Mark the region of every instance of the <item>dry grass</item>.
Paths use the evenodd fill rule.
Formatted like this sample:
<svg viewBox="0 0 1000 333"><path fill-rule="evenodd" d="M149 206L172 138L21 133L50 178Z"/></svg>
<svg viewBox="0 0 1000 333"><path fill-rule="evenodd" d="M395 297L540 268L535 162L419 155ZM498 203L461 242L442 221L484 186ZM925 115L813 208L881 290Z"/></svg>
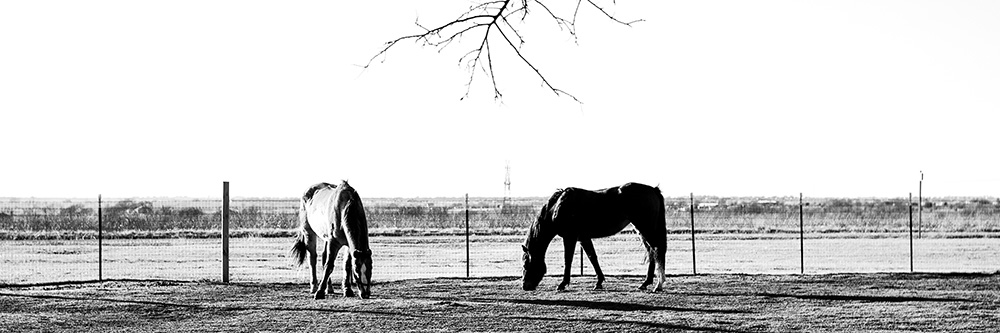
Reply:
<svg viewBox="0 0 1000 333"><path fill-rule="evenodd" d="M218 237L221 217L216 202L203 200L141 202L132 200L106 201L102 223L107 238ZM0 239L96 239L98 224L94 203L57 202L0 202ZM370 229L389 235L448 234L464 229L466 225L465 201L453 198L428 198L424 199L369 199L365 205ZM869 200L837 200L815 201L803 210L804 228L807 233L888 233L909 231L910 214L906 202ZM700 233L719 234L797 233L799 229L799 209L797 205L733 204L695 212L695 227ZM298 202L293 199L233 200L230 224L234 234L267 237L285 237L298 226ZM974 203L927 207L919 220L915 210L913 228L922 232L973 233L1000 233L1000 206L987 201ZM545 198L522 198L500 210L500 198L474 198L470 203L469 226L480 233L495 234L509 234L525 230L535 219ZM689 203L670 198L666 204L668 231L673 234L689 234L691 226Z"/></svg>

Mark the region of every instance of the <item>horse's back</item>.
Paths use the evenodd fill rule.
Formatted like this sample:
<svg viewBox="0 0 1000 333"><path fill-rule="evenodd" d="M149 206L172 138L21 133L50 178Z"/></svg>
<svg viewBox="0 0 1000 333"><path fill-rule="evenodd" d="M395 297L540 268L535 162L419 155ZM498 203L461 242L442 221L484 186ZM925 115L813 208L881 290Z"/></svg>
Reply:
<svg viewBox="0 0 1000 333"><path fill-rule="evenodd" d="M621 231L629 223L622 211L618 208L613 196L609 194L609 189L594 191L576 188L566 188L552 208L552 222L559 235L575 235L587 238L599 238L611 236Z"/></svg>
<svg viewBox="0 0 1000 333"><path fill-rule="evenodd" d="M662 194L658 188L638 183L626 183L620 187L619 201L623 209L630 219L635 220L639 219L644 220L651 220L653 221L660 220L656 217L662 217L664 207Z"/></svg>
<svg viewBox="0 0 1000 333"><path fill-rule="evenodd" d="M317 236L326 241L330 240L333 236L334 232L333 228L337 218L336 213L337 205L336 201L339 195L337 187L333 185L325 183L321 183L310 188L303 197L303 208L305 212L309 227Z"/></svg>
<svg viewBox="0 0 1000 333"><path fill-rule="evenodd" d="M559 235L570 234L590 238L599 238L611 236L621 231L629 224L638 224L662 223L656 214L663 214L662 207L656 207L663 204L662 197L658 188L638 183L627 183L623 185L594 191L577 188L568 188L563 190L551 208L552 222Z"/></svg>

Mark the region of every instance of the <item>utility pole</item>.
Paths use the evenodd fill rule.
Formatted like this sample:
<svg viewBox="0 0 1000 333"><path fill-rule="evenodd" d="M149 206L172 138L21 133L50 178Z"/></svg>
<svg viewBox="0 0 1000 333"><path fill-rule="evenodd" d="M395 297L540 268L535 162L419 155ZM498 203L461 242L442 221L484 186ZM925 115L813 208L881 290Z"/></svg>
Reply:
<svg viewBox="0 0 1000 333"><path fill-rule="evenodd" d="M506 161L505 170L504 190L504 194L500 210L502 214L506 211L510 195L511 195L510 187L511 183L510 178L510 166L509 161Z"/></svg>

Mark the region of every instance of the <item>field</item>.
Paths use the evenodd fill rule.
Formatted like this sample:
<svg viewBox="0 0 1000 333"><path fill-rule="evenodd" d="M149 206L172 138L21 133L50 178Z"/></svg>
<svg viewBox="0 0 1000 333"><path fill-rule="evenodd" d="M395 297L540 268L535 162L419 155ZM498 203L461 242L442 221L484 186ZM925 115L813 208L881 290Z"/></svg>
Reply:
<svg viewBox="0 0 1000 333"><path fill-rule="evenodd" d="M104 279L221 280L220 239L114 239L105 241L101 267ZM0 285L97 279L99 273L96 240L0 241ZM801 271L799 240L783 234L735 235L702 235L696 240L696 263L698 273L792 274ZM438 277L466 277L466 252L464 236L440 236L380 236L371 238L374 263L374 278L378 281ZM861 236L814 234L805 240L805 273L838 273L909 272L909 240L898 234L865 234ZM932 237L914 240L914 269L918 272L1000 272L1000 238L949 238L949 233ZM307 268L293 266L288 255L291 238L231 238L230 281L281 283L306 281ZM520 274L522 236L472 236L469 250L469 272L472 277L510 276ZM603 269L608 274L643 274L644 253L637 235L622 234L593 241ZM693 269L690 239L671 235L667 257L667 274L689 274ZM550 273L561 272L564 266L561 240L556 238L546 256ZM578 252L572 267L574 274L579 273L580 258ZM584 274L593 274L589 262L584 261Z"/></svg>
<svg viewBox="0 0 1000 333"><path fill-rule="evenodd" d="M610 275L605 291L592 291L593 269L577 255L571 267L574 277L569 291L555 292L556 276L547 277L539 291L521 292L518 278L524 229L537 212L537 202L519 202L501 211L494 201L481 200L470 205L472 235L466 248L463 202L429 199L388 201L370 205L371 242L374 253L374 298L369 300L334 298L315 302L307 295L306 268L292 265L287 255L295 222L295 200L234 201L229 264L231 284L222 284L218 202L182 200L174 202L104 201L102 251L98 251L96 202L15 203L0 209L0 331L297 331L318 329L356 331L768 331L994 331L1000 324L1000 206L991 200L928 206L913 244L913 270L911 274L907 204L899 201L821 201L805 208L805 241L798 241L798 206L786 204L731 203L697 211L697 247L692 246L687 201L668 202L667 280L664 293L635 292L645 265L638 235L628 232L594 242L603 270ZM555 239L546 258L551 275L563 271L561 239Z"/></svg>
<svg viewBox="0 0 1000 333"><path fill-rule="evenodd" d="M593 277L578 278L564 293L554 290L552 277L546 278L540 291L522 292L516 277L412 279L375 284L372 300L338 298L311 300L305 284L244 283L229 284L165 281L111 281L100 283L66 283L36 286L0 288L0 331L75 332L81 331L192 332L215 331L303 331L326 330L351 331L521 331L525 332L679 331L737 332L768 331L829 331L994 332L1000 323L1000 274L837 274L829 275L728 275L668 276L663 293L652 293L633 290L642 280L637 276L611 276L602 291L589 290Z"/></svg>

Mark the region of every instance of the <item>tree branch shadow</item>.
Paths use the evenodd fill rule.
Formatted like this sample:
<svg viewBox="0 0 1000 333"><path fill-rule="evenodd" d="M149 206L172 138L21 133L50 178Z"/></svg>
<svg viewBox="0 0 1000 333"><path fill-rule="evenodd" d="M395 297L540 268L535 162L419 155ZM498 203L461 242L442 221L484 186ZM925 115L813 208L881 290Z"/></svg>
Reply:
<svg viewBox="0 0 1000 333"><path fill-rule="evenodd" d="M644 326L651 328L667 330L702 331L709 332L744 332L742 331L710 327L696 327L664 323L647 322L624 320L607 320L583 318L568 318L546 317L509 316L504 318L524 320L535 320L551 322L553 321L570 322L581 322L591 324L620 324Z"/></svg>
<svg viewBox="0 0 1000 333"><path fill-rule="evenodd" d="M845 301L872 302L900 303L905 302L978 302L977 300L961 298L939 297L899 296L850 295L820 294L797 294L775 293L748 293L744 294L734 293L675 293L681 295L719 297L758 297L781 298L792 298L810 300Z"/></svg>
<svg viewBox="0 0 1000 333"><path fill-rule="evenodd" d="M870 302L886 302L890 303L911 302L976 302L975 300L967 299L941 297L943 298L906 296L875 296L853 295L803 295L789 294L767 293L758 293L753 296L780 298L793 298L811 300L851 301Z"/></svg>
<svg viewBox="0 0 1000 333"><path fill-rule="evenodd" d="M62 296L56 295L32 295L0 292L0 296L29 298L40 299L49 299L88 302L102 302L124 304L146 305L160 307L175 307L191 309L226 311L286 311L330 313L360 313L383 316L422 317L427 317L418 315L396 312L372 310L347 310L324 308L315 308L305 307L301 308L289 307L255 306L209 306L197 304L189 304L154 301L130 300L103 298Z"/></svg>
<svg viewBox="0 0 1000 333"><path fill-rule="evenodd" d="M532 299L478 299L491 302L500 302L549 306L564 306L579 307L597 310L622 311L664 311L687 312L719 313L724 314L733 314L748 313L747 311L731 309L703 309L663 306L632 303L627 303L603 301L572 300Z"/></svg>

